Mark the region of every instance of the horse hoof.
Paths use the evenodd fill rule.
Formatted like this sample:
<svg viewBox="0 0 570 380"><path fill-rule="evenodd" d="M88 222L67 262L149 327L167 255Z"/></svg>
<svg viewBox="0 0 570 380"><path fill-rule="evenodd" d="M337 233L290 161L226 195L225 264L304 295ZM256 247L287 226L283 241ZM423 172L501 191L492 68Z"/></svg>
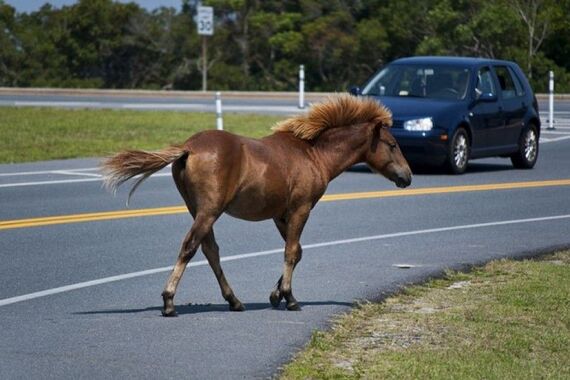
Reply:
<svg viewBox="0 0 570 380"><path fill-rule="evenodd" d="M301 309L297 302L291 302L293 303L288 303L286 307L288 311L301 311Z"/></svg>
<svg viewBox="0 0 570 380"><path fill-rule="evenodd" d="M174 309L173 310L165 311L167 310L162 310L162 316L165 317L177 317L178 315Z"/></svg>
<svg viewBox="0 0 570 380"><path fill-rule="evenodd" d="M229 307L230 311L239 311L237 312L245 311L245 306L240 302L238 302L238 303L234 305L230 305Z"/></svg>
<svg viewBox="0 0 570 380"><path fill-rule="evenodd" d="M282 299L283 298L278 290L274 290L276 291L271 292L269 299L271 304L274 308L278 308Z"/></svg>

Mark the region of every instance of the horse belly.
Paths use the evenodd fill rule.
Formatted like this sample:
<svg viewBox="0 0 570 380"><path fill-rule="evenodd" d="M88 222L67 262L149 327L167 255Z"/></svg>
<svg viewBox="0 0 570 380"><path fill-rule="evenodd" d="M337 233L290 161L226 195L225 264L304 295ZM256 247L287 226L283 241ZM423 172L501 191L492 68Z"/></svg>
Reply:
<svg viewBox="0 0 570 380"><path fill-rule="evenodd" d="M269 219L280 216L284 213L286 206L286 195L284 191L285 186L274 183L262 180L260 181L252 181L247 185L241 187L234 196L225 209L226 213L237 218L253 221Z"/></svg>
<svg viewBox="0 0 570 380"><path fill-rule="evenodd" d="M237 218L252 221L257 221L274 218L283 214L285 209L285 200L278 196L264 193L260 191L247 191L245 192L241 192L235 196L233 200L229 203L225 210L228 214Z"/></svg>

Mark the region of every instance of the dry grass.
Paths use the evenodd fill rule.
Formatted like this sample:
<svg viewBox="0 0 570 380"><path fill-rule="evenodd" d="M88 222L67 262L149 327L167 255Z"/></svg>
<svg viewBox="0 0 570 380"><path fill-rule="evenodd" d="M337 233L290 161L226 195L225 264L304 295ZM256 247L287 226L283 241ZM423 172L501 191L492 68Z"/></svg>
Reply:
<svg viewBox="0 0 570 380"><path fill-rule="evenodd" d="M282 379L360 378L373 379L391 378L396 379L446 378L474 379L570 378L570 250L539 260L515 261L505 260L495 261L470 273L450 273L444 279L413 287L379 304L370 303L362 304L351 313L340 318L329 332L316 332L307 347L283 372Z"/></svg>

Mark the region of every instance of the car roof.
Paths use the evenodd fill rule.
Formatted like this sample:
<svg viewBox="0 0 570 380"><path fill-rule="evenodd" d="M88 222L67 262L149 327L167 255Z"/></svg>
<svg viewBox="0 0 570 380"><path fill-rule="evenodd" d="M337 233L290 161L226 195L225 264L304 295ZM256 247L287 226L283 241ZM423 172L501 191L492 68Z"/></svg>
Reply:
<svg viewBox="0 0 570 380"><path fill-rule="evenodd" d="M512 65L514 62L486 58L466 57L435 56L417 56L415 57L411 57L401 58L394 61L390 64L432 64L455 65L470 67L488 64L505 64Z"/></svg>

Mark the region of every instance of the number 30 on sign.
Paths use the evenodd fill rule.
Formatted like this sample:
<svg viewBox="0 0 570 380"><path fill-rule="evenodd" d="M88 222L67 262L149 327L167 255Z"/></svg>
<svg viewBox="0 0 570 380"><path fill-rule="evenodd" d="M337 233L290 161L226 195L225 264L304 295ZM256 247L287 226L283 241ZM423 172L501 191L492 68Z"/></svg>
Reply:
<svg viewBox="0 0 570 380"><path fill-rule="evenodd" d="M197 31L199 35L209 35L209 36L213 35L214 30L213 15L213 7L201 6L197 8L198 12L197 17Z"/></svg>

